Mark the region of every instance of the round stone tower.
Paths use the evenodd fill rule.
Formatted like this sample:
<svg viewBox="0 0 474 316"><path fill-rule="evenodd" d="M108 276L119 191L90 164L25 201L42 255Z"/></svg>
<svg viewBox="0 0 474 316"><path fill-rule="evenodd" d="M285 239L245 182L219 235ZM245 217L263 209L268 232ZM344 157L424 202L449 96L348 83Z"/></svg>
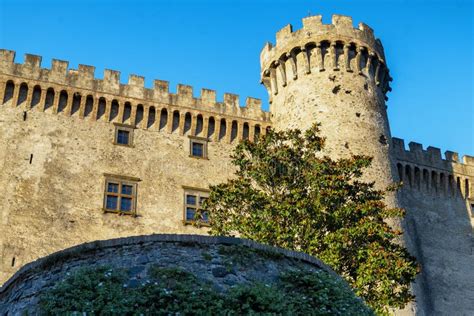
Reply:
<svg viewBox="0 0 474 316"><path fill-rule="evenodd" d="M386 64L383 48L380 41L374 37L372 29L361 22L358 28L354 28L351 17L333 15L332 24L324 25L320 16L312 16L303 19L303 28L294 32L291 25L287 25L277 33L275 46L267 42L261 53L261 81L268 90L271 108L273 127L278 130L290 128L308 129L315 121L321 123L322 135L326 137L325 153L334 158L344 157L350 154L364 154L374 157L372 167L366 174L367 179L375 181L378 188L384 188L393 182L395 173L390 159L389 150L391 139L385 104L390 78Z"/></svg>

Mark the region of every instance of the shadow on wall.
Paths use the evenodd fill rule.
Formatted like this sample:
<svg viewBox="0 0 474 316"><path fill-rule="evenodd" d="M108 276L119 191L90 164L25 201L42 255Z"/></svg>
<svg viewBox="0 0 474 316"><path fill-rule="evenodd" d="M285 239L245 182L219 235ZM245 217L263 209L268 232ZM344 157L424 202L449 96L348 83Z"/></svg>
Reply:
<svg viewBox="0 0 474 316"><path fill-rule="evenodd" d="M463 156L463 163L459 162L458 154L450 151L445 152L445 159L442 159L440 149L432 147L423 150L422 145L411 142L407 151L402 139L393 138L394 154L399 179L404 183L399 195L401 206L407 210L404 226L407 245L420 262L422 270L415 285L417 302L427 314L449 314L455 311L460 314L474 314L474 291L472 287L474 283L473 254L474 243L473 234L474 198L473 186L474 176L474 157Z"/></svg>

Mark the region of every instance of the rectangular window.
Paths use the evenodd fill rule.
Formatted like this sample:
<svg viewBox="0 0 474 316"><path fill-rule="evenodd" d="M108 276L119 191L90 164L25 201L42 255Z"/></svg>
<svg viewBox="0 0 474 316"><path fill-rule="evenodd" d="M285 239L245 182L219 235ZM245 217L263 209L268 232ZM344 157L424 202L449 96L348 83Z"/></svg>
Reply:
<svg viewBox="0 0 474 316"><path fill-rule="evenodd" d="M207 199L209 195L209 191L200 189L185 187L184 190L184 223L188 224L192 223L196 221L196 214L201 214L202 218L202 223L205 225L209 223L209 217L207 212L201 212L203 203Z"/></svg>
<svg viewBox="0 0 474 316"><path fill-rule="evenodd" d="M138 181L140 180L126 177L114 176L110 176L106 178L106 182L104 202L104 211L109 212L113 212L123 214L136 215L137 180Z"/></svg>
<svg viewBox="0 0 474 316"><path fill-rule="evenodd" d="M133 142L132 143L133 137L133 127L126 125L115 123L115 131L114 144L118 145L127 146L132 146Z"/></svg>
<svg viewBox="0 0 474 316"><path fill-rule="evenodd" d="M207 159L207 144L208 142L206 138L199 137L189 136L190 140L190 157Z"/></svg>

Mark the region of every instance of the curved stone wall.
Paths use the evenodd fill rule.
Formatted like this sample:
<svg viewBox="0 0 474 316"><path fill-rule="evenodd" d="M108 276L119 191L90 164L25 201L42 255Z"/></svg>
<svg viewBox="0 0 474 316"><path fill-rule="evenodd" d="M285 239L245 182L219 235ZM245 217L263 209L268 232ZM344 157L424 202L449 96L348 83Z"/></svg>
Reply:
<svg viewBox="0 0 474 316"><path fill-rule="evenodd" d="M277 279L280 273L292 269L303 269L311 271L323 270L339 278L337 274L319 260L306 254L262 245L248 240L226 237L215 237L195 235L164 235L160 234L98 241L83 244L57 252L28 264L21 269L0 288L0 315L22 315L26 312L36 314L36 305L41 293L69 274L84 266L109 266L113 268L126 268L130 277L130 285L143 281L150 266L176 267L192 273L201 279L212 282L213 286L225 290L233 285L248 282L271 282Z"/></svg>

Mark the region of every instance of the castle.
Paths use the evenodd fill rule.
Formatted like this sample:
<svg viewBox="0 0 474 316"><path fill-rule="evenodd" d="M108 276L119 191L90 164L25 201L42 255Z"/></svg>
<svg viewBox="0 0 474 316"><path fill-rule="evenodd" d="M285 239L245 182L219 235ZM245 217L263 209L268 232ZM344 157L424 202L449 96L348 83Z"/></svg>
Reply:
<svg viewBox="0 0 474 316"><path fill-rule="evenodd" d="M41 68L41 57L27 54L23 63L15 63L15 52L0 49L0 185L2 192L0 219L0 285L24 264L53 252L89 241L155 233L205 234L207 229L191 226L194 214L208 194L208 186L226 181L235 172L228 155L240 139L252 139L266 133L267 129L308 128L314 122L321 122L322 134L328 138L325 152L335 158L353 154L366 154L374 157L373 164L365 177L381 188L400 180L405 184L397 196L389 197L388 203L406 208L407 215L403 225L406 245L421 263L422 271L414 285L417 306L407 312L421 315L450 314L474 314L473 224L474 194L474 157L464 156L461 163L457 153L448 150L442 158L440 149L410 142L408 151L403 140L391 137L385 102L391 80L382 45L369 26L362 23L355 29L351 18L335 15L329 25L322 24L321 15L303 18L303 28L294 32L290 24L277 32L275 45L266 44L261 53L261 82L269 92L270 112L261 111L261 100L247 98L244 107L240 107L238 95L224 94L224 101L217 101L215 91L203 89L197 98L190 86L178 85L176 93L169 93L168 81L155 80L153 89L144 88L144 77L131 75L127 84L121 84L119 72L106 69L102 80L95 79L93 66L79 65L77 70L68 68L68 61L53 60L51 69Z"/></svg>

